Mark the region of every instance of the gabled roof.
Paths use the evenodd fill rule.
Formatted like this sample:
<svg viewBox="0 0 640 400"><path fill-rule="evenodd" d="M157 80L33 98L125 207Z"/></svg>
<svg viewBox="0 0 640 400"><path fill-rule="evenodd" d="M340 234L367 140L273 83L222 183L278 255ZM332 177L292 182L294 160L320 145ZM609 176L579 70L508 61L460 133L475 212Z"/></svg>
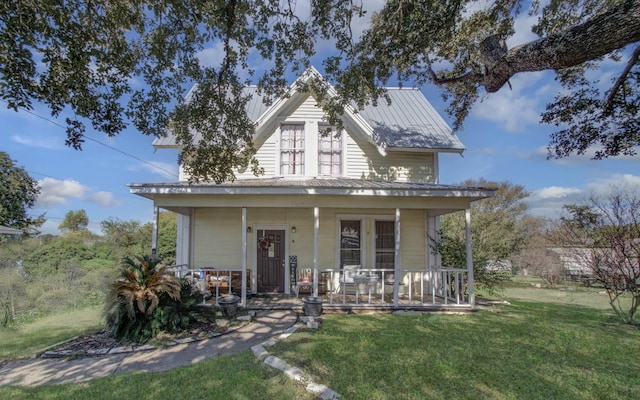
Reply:
<svg viewBox="0 0 640 400"><path fill-rule="evenodd" d="M381 99L376 106L369 104L359 111L354 107L347 107L344 117L354 123L349 125L364 133L360 136L375 145L382 151L402 150L411 151L433 151L464 152L464 146L444 120L417 88L386 88L391 104ZM256 135L260 135L261 128L267 126L289 102L293 101L299 83L303 83L312 78L322 79L321 74L312 66L296 80L285 94L268 106L264 104L263 97L256 86L245 87L245 93L251 96L246 108L249 118L256 123ZM173 136L170 134L166 137L154 139L153 145L157 148L173 148L178 147ZM329 94L337 95L334 88L329 86ZM194 140L200 140L196 133Z"/></svg>
<svg viewBox="0 0 640 400"><path fill-rule="evenodd" d="M376 142L383 143L389 151L393 148L406 150L417 149L431 149L441 151L463 152L465 148L444 120L418 88L387 88L387 93L391 101L391 105L384 101L379 101L377 106L367 106L359 112L373 128L373 136Z"/></svg>

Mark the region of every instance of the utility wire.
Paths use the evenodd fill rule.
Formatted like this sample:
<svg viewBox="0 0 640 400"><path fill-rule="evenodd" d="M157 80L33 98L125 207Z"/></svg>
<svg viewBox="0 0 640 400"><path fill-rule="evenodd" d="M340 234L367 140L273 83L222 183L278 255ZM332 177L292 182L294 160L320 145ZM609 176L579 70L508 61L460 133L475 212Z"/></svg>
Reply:
<svg viewBox="0 0 640 400"><path fill-rule="evenodd" d="M128 153L122 150L107 144L83 134L83 138L101 145L107 148L120 153L126 156L148 165L152 167L167 173L171 176L178 178L178 176L173 172L158 166L152 163L142 159L134 155ZM30 110L23 107L19 107L24 111L34 116L44 120L59 127L66 129L66 127L58 122L47 117L42 116ZM3 100L3 102L7 102Z"/></svg>

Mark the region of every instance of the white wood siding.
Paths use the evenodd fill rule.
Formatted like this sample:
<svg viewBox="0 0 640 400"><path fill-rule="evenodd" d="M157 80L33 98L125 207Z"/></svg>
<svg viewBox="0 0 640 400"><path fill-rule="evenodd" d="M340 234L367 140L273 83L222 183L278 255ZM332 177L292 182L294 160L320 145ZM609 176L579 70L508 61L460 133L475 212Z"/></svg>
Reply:
<svg viewBox="0 0 640 400"><path fill-rule="evenodd" d="M242 248L241 225L241 208L196 208L194 212L194 258L193 262L195 267L238 268L242 266L241 255Z"/></svg>
<svg viewBox="0 0 640 400"><path fill-rule="evenodd" d="M242 265L241 222L241 208L195 208L194 267L238 268ZM288 227L288 255L297 255L299 268L312 268L314 248L313 217L313 208L284 209L278 208L247 208L247 226L252 227L252 232L247 234L247 262L250 269L255 270L256 231L261 226L284 225ZM372 249L373 221L382 218L393 218L393 210L363 209L320 209L319 244L319 257L318 264L320 268L336 268L336 261L339 257L338 234L336 224L340 217L344 219L360 219L364 221L362 238L364 259L364 266L372 266L374 254ZM402 264L403 268L423 268L425 264L426 250L425 245L424 210L401 210L401 218ZM296 233L291 232L291 227L296 227Z"/></svg>
<svg viewBox="0 0 640 400"><path fill-rule="evenodd" d="M414 182L435 183L435 156L431 153L391 152L383 156L374 145L356 140L355 136L348 134L347 139L347 155L346 176L355 179L365 179L401 182Z"/></svg>
<svg viewBox="0 0 640 400"><path fill-rule="evenodd" d="M349 178L406 182L415 182L436 183L435 155L431 153L390 152L385 155L381 154L376 146L360 139L348 131L344 135L342 176ZM256 141L258 147L256 155L260 165L264 170L264 177L280 176L280 147L279 140L280 133L279 126L284 123L305 123L305 176L317 176L318 126L323 122L324 112L316 105L316 99L309 95L297 102L293 102L283 108L282 114L276 117L276 123L274 129ZM236 171L236 177L240 179L255 178L250 169ZM180 167L180 181L188 178Z"/></svg>
<svg viewBox="0 0 640 400"><path fill-rule="evenodd" d="M401 253L401 267L416 269L425 266L427 256L429 249L425 247L425 239L426 233L424 210L400 210L401 220L401 234L400 232L402 250Z"/></svg>
<svg viewBox="0 0 640 400"><path fill-rule="evenodd" d="M301 103L287 115L282 115L283 117L287 117L288 120L299 121L320 121L324 117L324 113L322 109L317 106L317 101L313 96L307 95Z"/></svg>
<svg viewBox="0 0 640 400"><path fill-rule="evenodd" d="M264 169L264 177L272 177L277 175L276 171L279 171L279 167L276 165L278 146L277 139L278 141L277 135L271 134L257 150L256 157L259 161L259 165ZM257 178L252 172L250 168L236 172L237 179L246 179Z"/></svg>

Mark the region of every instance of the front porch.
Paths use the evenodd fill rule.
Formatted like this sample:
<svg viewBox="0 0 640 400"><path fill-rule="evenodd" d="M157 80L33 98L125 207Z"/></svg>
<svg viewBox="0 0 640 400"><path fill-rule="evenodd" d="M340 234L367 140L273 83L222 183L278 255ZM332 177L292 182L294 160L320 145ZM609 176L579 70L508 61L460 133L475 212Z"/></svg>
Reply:
<svg viewBox="0 0 640 400"><path fill-rule="evenodd" d="M240 306L249 309L260 310L283 309L302 309L304 298L311 296L321 298L325 312L352 312L385 311L405 309L410 310L446 311L451 310L469 310L473 308L467 269L443 268L431 270L417 270L403 269L396 275L394 269L319 269L315 275L319 277L316 284L312 281L293 281L290 290L291 294L279 293L242 294L243 289L247 290L248 285L242 285L242 269L228 269L223 271L210 268L192 269L184 267L175 269L176 276L189 278L195 286L209 297L207 303L217 305L221 296L236 295L241 299ZM236 282L232 284L219 285L221 282ZM395 276L401 277L396 283Z"/></svg>
<svg viewBox="0 0 640 400"><path fill-rule="evenodd" d="M340 178L336 179L255 179L221 185L180 183L156 185L138 185L131 191L154 200L156 221L161 208L178 213L176 262L196 271L203 291L207 291L217 300L222 295L233 293L240 297L240 307L247 307L255 294L278 293L298 298L306 296L322 297L326 309L409 308L474 308L473 264L471 250L470 203L494 194L492 189L422 183L383 182ZM466 265L443 266L441 256L433 249L433 241L439 237L440 215L463 211L466 228ZM152 254L157 253L158 233L157 224L152 237Z"/></svg>

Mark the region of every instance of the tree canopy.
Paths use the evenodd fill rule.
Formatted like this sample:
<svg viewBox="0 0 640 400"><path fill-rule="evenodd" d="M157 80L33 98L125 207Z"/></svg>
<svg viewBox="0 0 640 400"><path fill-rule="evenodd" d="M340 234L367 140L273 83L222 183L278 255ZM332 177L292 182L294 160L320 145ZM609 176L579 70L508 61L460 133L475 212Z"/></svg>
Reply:
<svg viewBox="0 0 640 400"><path fill-rule="evenodd" d="M116 135L130 125L146 135L163 136L170 129L182 147L181 161L192 179L221 181L234 178L233 169L250 167L255 173L261 172L254 156L253 126L244 109L248 96L242 89L250 81L257 84L268 100L284 92L288 72L301 72L311 64L312 56L323 56L324 72L339 96L328 96L325 82L311 82L311 86L329 115L329 122L338 124L345 105L385 101L383 86L395 80L402 84L436 84L441 88L456 129L461 127L473 104L504 86L515 73L555 69L563 90L543 114L542 121L560 126L549 142L550 156L562 157L596 148L595 158L635 153L638 145L640 54L640 0L552 0L548 2L515 0L480 2L469 0L388 0L378 12L365 15L367 3L360 0L265 1L235 0L219 2L188 0L98 0L94 1L62 0L4 2L0 8L0 89L9 109L33 108L35 102L44 104L55 118L67 110L75 117L67 119L67 145L81 149L87 124L108 135ZM540 39L508 49L504 41L515 33L514 20L527 11L539 18L533 29ZM589 72L612 59L618 68L612 82L599 82ZM184 101L187 90L197 84L188 101ZM205 58L210 52L219 55L215 62ZM370 25L361 33L358 26L366 20ZM202 137L196 141L192 134L197 131Z"/></svg>
<svg viewBox="0 0 640 400"><path fill-rule="evenodd" d="M22 168L17 166L7 153L0 151L0 225L21 229L32 227L38 227L44 223L44 216L34 217L29 216L28 209L34 206L40 191L39 184Z"/></svg>
<svg viewBox="0 0 640 400"><path fill-rule="evenodd" d="M537 228L537 224L526 214L528 207L524 200L529 195L523 186L506 182L496 183L480 179L465 181L465 185L473 186L492 187L497 189L494 196L471 204L471 226L474 272L474 277L479 287L490 290L495 288L511 277L511 268L502 268L508 265L514 255L524 248L530 236ZM466 234L464 214L459 212L441 216L441 229L439 238L432 238L432 249L442 255L442 264L448 267L464 267L466 262Z"/></svg>
<svg viewBox="0 0 640 400"><path fill-rule="evenodd" d="M69 232L82 232L86 231L89 223L89 219L84 208L76 211L71 210L66 213L65 217L58 227L60 230L66 233Z"/></svg>

